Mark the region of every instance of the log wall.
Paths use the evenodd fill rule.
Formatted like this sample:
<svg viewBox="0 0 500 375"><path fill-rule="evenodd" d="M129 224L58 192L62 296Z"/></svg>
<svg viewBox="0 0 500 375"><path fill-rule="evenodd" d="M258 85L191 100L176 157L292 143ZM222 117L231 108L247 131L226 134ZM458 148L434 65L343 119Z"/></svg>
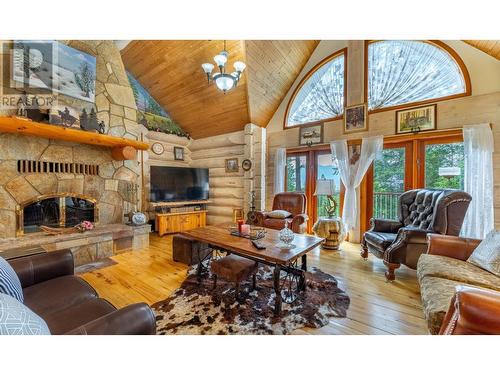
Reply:
<svg viewBox="0 0 500 375"><path fill-rule="evenodd" d="M142 210L148 212L149 218L154 219L154 211L150 204L149 194L150 188L150 166L157 166L189 167L192 161L189 146L192 140L174 135L151 131L146 131L144 134L144 141L148 143L150 147L148 151L144 153L144 196L143 198L145 203ZM184 147L184 161L175 160L174 155L174 147ZM160 143L163 147L164 151L161 155L155 154L152 150L152 145L155 143Z"/></svg>
<svg viewBox="0 0 500 375"><path fill-rule="evenodd" d="M232 222L233 208L243 208L244 188L244 174L241 167L241 163L245 157L245 131L240 131L223 135L193 140L189 146L191 162L190 167L209 168L210 186L210 203L208 207L207 224L209 225ZM239 171L228 173L225 169L225 160L229 158L238 158Z"/></svg>

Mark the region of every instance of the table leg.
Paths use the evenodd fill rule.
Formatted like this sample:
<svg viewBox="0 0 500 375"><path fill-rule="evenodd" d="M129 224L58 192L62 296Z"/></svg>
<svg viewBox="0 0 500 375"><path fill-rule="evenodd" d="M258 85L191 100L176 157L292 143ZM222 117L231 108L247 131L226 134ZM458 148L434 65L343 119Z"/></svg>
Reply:
<svg viewBox="0 0 500 375"><path fill-rule="evenodd" d="M201 246L197 246L198 258L197 275L197 279L198 283L200 283L202 278L203 264L203 260L205 260L201 258L201 254L200 249Z"/></svg>
<svg viewBox="0 0 500 375"><path fill-rule="evenodd" d="M307 254L303 254L302 257L302 262L301 267L303 271L307 271Z"/></svg>
<svg viewBox="0 0 500 375"><path fill-rule="evenodd" d="M282 300L280 285L280 281L281 267L277 264L274 269L274 278L275 300L275 310L274 312L276 316L279 316L281 312Z"/></svg>

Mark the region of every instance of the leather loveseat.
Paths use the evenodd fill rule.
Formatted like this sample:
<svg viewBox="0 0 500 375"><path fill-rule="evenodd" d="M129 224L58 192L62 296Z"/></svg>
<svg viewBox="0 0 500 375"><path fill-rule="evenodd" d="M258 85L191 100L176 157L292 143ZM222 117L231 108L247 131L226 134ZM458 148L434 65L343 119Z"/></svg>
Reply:
<svg viewBox="0 0 500 375"><path fill-rule="evenodd" d="M421 254L427 251L427 233L434 233L455 236L459 235L467 209L472 197L466 192L458 190L416 189L402 193L398 201L398 220L371 219L371 229L363 234L361 256L366 259L369 252L382 259L387 268L385 275L390 282L395 279L395 270L402 264L416 270L417 262Z"/></svg>
<svg viewBox="0 0 500 375"><path fill-rule="evenodd" d="M100 334L104 335L117 334L155 334L156 330L155 316L149 306L144 303L137 303L118 310L106 300L99 297L96 291L84 280L74 275L74 262L72 253L68 250L57 251L10 260L10 264L20 279L23 290L24 304L44 320L52 334Z"/></svg>
<svg viewBox="0 0 500 375"><path fill-rule="evenodd" d="M305 233L307 230L307 225L308 215L306 214L307 202L306 194L294 192L278 193L274 196L272 210L283 210L291 213L291 217L284 219L273 218L269 217L268 212L257 212L256 222L255 225L278 230L284 229L285 224L285 220L291 221L291 225L288 226L294 233Z"/></svg>

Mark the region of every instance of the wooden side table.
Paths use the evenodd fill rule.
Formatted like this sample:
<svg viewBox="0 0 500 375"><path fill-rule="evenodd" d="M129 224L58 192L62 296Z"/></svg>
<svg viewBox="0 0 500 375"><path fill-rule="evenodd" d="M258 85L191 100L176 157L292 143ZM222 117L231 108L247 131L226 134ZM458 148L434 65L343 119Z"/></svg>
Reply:
<svg viewBox="0 0 500 375"><path fill-rule="evenodd" d="M340 245L344 241L346 234L345 229L343 224L341 218L337 217L333 218L322 217L324 218L319 218L312 228L316 235L325 239L325 241L322 245L322 249L338 250Z"/></svg>

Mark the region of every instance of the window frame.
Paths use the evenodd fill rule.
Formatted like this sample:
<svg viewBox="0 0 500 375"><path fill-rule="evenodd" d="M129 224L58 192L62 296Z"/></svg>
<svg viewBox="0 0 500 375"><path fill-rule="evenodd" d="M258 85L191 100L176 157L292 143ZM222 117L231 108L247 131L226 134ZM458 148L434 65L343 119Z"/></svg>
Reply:
<svg viewBox="0 0 500 375"><path fill-rule="evenodd" d="M300 80L298 85L294 90L288 103L285 111L283 123L283 130L291 129L304 126L310 126L343 119L344 113L334 117L306 123L291 125L287 125L289 113L292 104L298 93L311 76L319 69L326 64L335 58L344 55L344 112L345 112L346 103L347 97L347 78L348 48L346 47L341 49L334 52L323 59L307 72L305 76Z"/></svg>
<svg viewBox="0 0 500 375"><path fill-rule="evenodd" d="M455 61L458 66L464 80L465 88L465 92L437 98L426 99L424 100L397 105L369 110L368 109L368 114L376 113L380 112L410 108L417 106L463 97L471 95L471 82L469 73L465 64L457 52L448 45L438 40L413 40L415 41L430 44L442 50L449 55L451 59ZM386 40L365 40L364 57L364 101L368 106L368 46L372 43L382 42Z"/></svg>

